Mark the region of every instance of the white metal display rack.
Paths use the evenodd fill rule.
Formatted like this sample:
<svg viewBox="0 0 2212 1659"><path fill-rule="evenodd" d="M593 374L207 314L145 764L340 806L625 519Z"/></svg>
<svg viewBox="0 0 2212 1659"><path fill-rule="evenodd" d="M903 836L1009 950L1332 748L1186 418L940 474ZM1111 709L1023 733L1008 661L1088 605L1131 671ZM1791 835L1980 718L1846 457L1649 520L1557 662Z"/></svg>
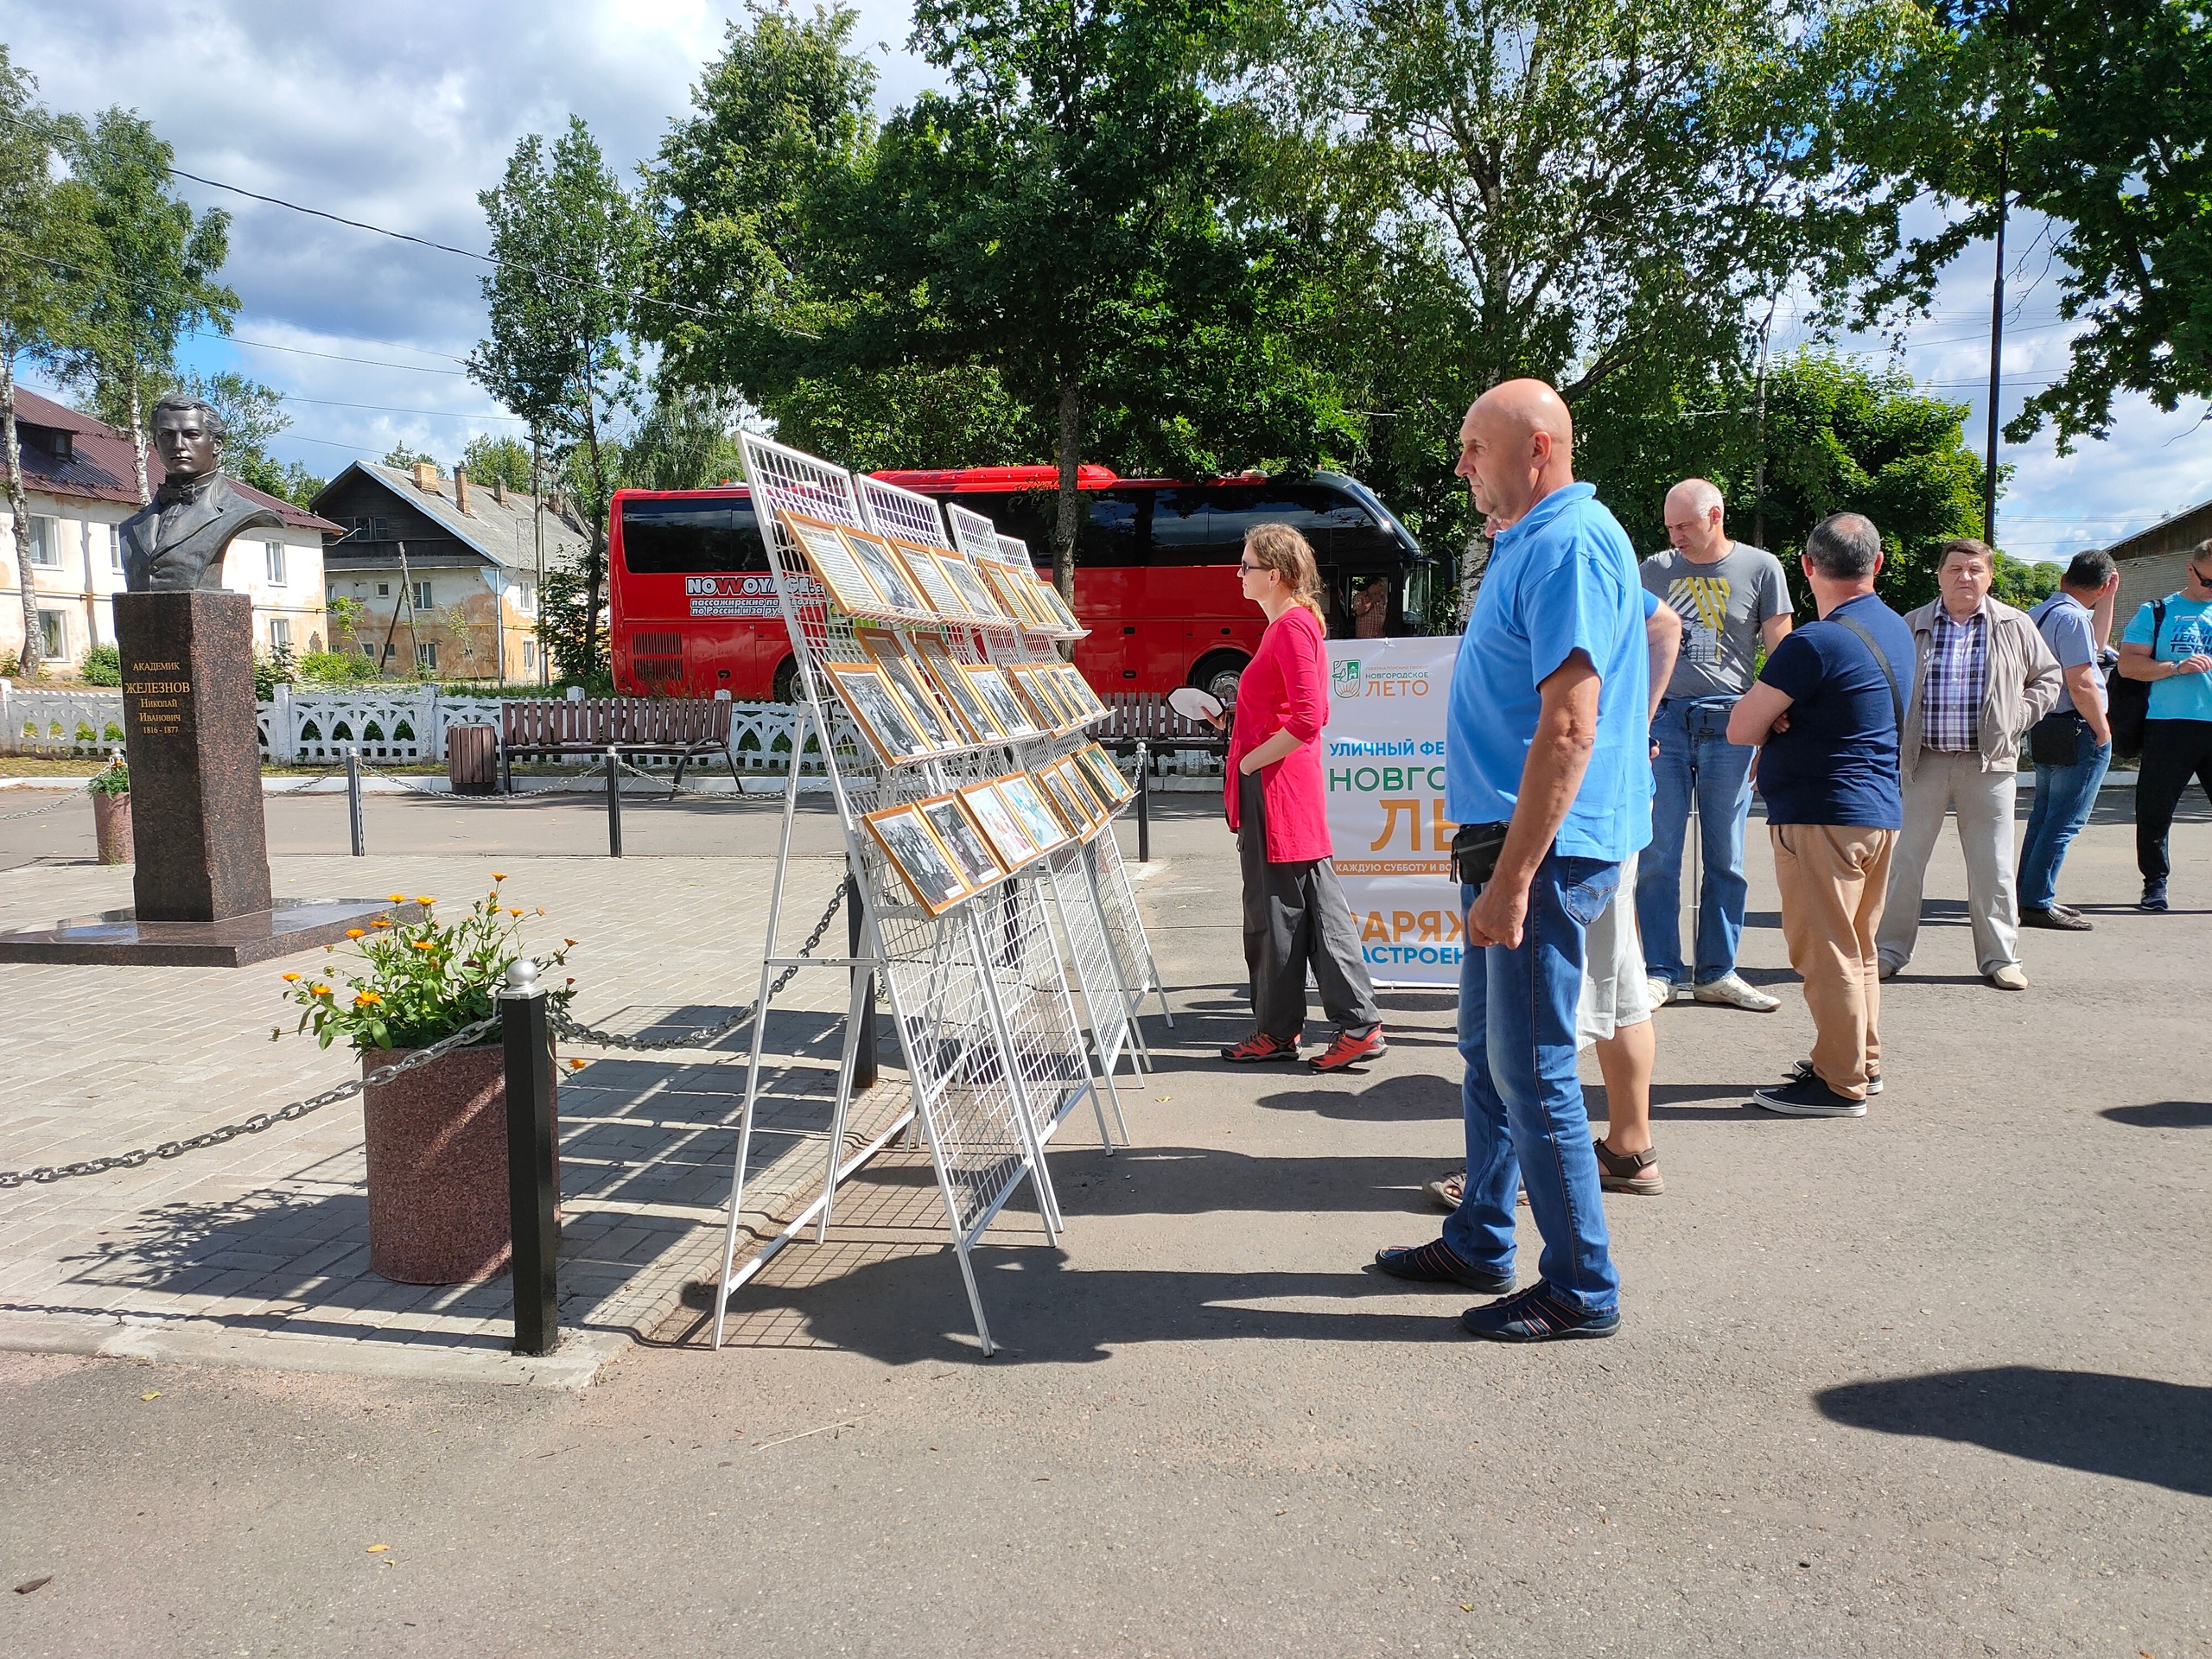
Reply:
<svg viewBox="0 0 2212 1659"><path fill-rule="evenodd" d="M869 525L850 474L816 458L749 434L741 438L747 470L796 660L802 729L795 733L730 1201L713 1338L720 1347L729 1298L810 1219L826 1238L837 1185L917 1119L927 1141L979 1338L987 1354L995 1351L969 1258L970 1249L1027 1175L1033 1182L1046 1239L1055 1238L1061 1219L1042 1147L1065 1116L1088 1096L1109 1152L1114 1143L1036 880L1017 874L933 918L917 902L861 821L865 813L1010 771L1003 747L885 766L867 749L850 760L831 744L830 714L837 695L822 664L861 657L849 619L835 611L774 515L779 508L861 530ZM820 1196L741 1269L735 1257L773 975L791 966L855 970ZM844 840L861 918L859 950L849 957L779 957L777 938L791 852L799 757L807 726L816 734ZM882 983L906 1064L906 1110L866 1147L846 1157L842 1143L857 1047L868 1020L869 973Z"/></svg>

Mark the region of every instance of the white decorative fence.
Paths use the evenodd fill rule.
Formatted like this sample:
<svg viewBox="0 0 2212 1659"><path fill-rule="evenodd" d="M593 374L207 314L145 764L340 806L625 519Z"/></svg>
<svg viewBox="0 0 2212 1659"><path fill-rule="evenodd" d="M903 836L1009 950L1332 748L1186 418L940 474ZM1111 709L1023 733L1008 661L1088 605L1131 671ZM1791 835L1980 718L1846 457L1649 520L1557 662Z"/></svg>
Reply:
<svg viewBox="0 0 2212 1659"><path fill-rule="evenodd" d="M343 762L347 744L358 745L363 760L372 764L441 763L446 759L446 732L457 723L499 724L501 699L447 692L434 685L364 687L326 690L279 684L273 699L257 705L263 757L280 764L329 765ZM124 742L123 702L119 690L25 688L0 678L0 753L101 758ZM791 704L734 702L729 748L740 773L783 773L798 712ZM846 728L835 733L841 751L858 743L858 732ZM638 766L672 767L670 759L636 757ZM820 770L810 740L805 770Z"/></svg>

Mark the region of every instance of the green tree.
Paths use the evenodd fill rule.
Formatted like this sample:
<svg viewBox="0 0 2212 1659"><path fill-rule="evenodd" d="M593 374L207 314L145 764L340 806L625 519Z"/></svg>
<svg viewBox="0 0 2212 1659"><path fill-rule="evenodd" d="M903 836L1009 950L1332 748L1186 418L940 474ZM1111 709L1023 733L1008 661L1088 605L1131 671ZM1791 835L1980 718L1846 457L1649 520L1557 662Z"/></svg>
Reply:
<svg viewBox="0 0 2212 1659"><path fill-rule="evenodd" d="M2105 436L2116 395L2139 391L2169 411L2184 397L2212 397L2212 166L2203 141L2212 96L2212 29L2192 0L1930 0L1927 24L1859 144L1866 158L1929 193L1947 213L1943 229L1913 243L1885 296L1925 300L1942 268L1969 244L1994 236L2003 211L2025 207L2063 226L2050 245L2060 267L2059 315L2090 325L2070 341L2067 374L2029 399L2005 431L2011 442L2026 442L2045 422L2055 423L2063 454L2079 435Z"/></svg>
<svg viewBox="0 0 2212 1659"><path fill-rule="evenodd" d="M280 392L231 370L210 375L189 373L175 390L205 402L216 410L226 428L220 458L224 470L251 486L305 508L328 480L312 474L302 462L279 462L269 454L268 443L291 424Z"/></svg>
<svg viewBox="0 0 2212 1659"><path fill-rule="evenodd" d="M80 135L34 103L35 79L12 65L5 43L0 43L0 440L16 551L23 638L18 668L29 678L40 672L41 645L30 549L30 526L16 419L16 365L22 361L51 360L70 337L76 320L72 302L82 293L73 263L98 257L81 213L83 193L56 179L57 163Z"/></svg>
<svg viewBox="0 0 2212 1659"><path fill-rule="evenodd" d="M741 454L734 432L737 404L733 397L664 381L634 433L621 447L618 467L621 483L626 487L662 490L694 489L743 477Z"/></svg>
<svg viewBox="0 0 2212 1659"><path fill-rule="evenodd" d="M445 475L434 456L427 452L416 450L403 441L394 444L382 458L382 466L401 471L411 471L416 465L426 463L439 470L441 475Z"/></svg>
<svg viewBox="0 0 2212 1659"><path fill-rule="evenodd" d="M575 117L549 152L539 134L518 143L499 187L480 194L498 264L481 284L490 311L491 333L468 359L471 376L553 443L556 465L589 525L584 626L594 645L606 577L608 506L618 481L616 432L623 412L635 408L639 371L632 331L644 271L648 219L613 174L585 123Z"/></svg>
<svg viewBox="0 0 2212 1659"><path fill-rule="evenodd" d="M1775 296L1794 289L1830 315L1874 278L1899 246L1897 192L1842 149L1840 111L1859 105L1902 47L1905 0L1376 0L1343 10L1317 7L1265 79L1278 135L1270 179L1331 290L1314 308L1313 350L1363 416L1361 469L1437 551L1465 546L1471 529L1465 490L1452 475L1459 419L1475 397L1501 378L1526 373L1552 381L1581 416L1605 392L1615 406L1664 405L1666 389L1732 371L1753 355L1759 320Z"/></svg>
<svg viewBox="0 0 2212 1659"><path fill-rule="evenodd" d="M855 470L1023 464L1050 450L1051 436L1027 407L1010 396L995 369L976 365L959 365L946 369L903 368L798 379L767 403L779 440L809 452L836 457Z"/></svg>
<svg viewBox="0 0 2212 1659"><path fill-rule="evenodd" d="M529 446L511 435L483 433L470 438L464 448L460 468L474 481L488 486L495 481L503 482L508 489L527 494L534 493L531 474L531 454Z"/></svg>
<svg viewBox="0 0 2212 1659"><path fill-rule="evenodd" d="M73 176L85 191L86 214L99 255L79 272L73 334L57 359L65 378L88 391L97 414L132 437L137 494L143 505L151 499L146 468L146 410L174 381L176 342L188 331L207 327L226 334L239 304L237 295L215 279L227 257L229 215L217 208L198 215L168 188L168 172L175 151L137 114L117 108L103 112L69 156Z"/></svg>

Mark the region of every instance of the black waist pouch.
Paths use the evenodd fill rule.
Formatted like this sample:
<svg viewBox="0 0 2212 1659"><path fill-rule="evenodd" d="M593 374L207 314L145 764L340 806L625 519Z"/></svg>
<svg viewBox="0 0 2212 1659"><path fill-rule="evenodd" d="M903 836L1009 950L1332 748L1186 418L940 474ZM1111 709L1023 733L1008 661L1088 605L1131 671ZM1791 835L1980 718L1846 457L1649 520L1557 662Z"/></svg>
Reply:
<svg viewBox="0 0 2212 1659"><path fill-rule="evenodd" d="M2086 721L2075 710L2056 711L2043 718L2029 729L2028 744L2031 760L2038 764L2067 767L2079 763L2082 738L2088 728Z"/></svg>
<svg viewBox="0 0 2212 1659"><path fill-rule="evenodd" d="M1507 822L1461 825L1454 836L1451 849L1451 867L1453 878L1466 886L1479 887L1486 884L1494 872L1510 825Z"/></svg>

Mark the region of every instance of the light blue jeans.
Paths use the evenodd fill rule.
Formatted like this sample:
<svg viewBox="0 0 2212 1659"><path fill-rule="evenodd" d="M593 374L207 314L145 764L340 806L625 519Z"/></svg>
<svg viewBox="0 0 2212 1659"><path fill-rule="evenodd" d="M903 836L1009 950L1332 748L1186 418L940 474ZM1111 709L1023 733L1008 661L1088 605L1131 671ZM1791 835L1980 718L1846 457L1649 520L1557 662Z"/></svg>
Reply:
<svg viewBox="0 0 2212 1659"><path fill-rule="evenodd" d="M1683 970L1680 924L1681 872L1693 797L1700 819L1703 868L1696 923L1694 984L1707 984L1733 972L1745 919L1747 885L1743 871L1745 828L1751 797L1750 772L1755 749L1727 741L1726 728L1733 699L1669 700L1662 702L1650 728L1660 751L1654 762L1653 839L1642 856L1637 887L1637 910L1647 974L1678 983L1693 977Z"/></svg>
<svg viewBox="0 0 2212 1659"><path fill-rule="evenodd" d="M1592 1132L1576 1065L1576 1019L1583 977L1585 931L1619 886L1618 863L1548 854L1532 883L1522 945L1469 948L1463 956L1457 1042L1465 1064L1463 1095L1467 1169L1462 1202L1443 1226L1444 1241L1461 1260L1485 1271L1510 1274L1514 1262L1516 1189L1525 1185L1533 1217L1544 1241L1538 1268L1559 1297L1592 1313L1617 1308L1618 1280L1611 1262ZM1478 889L1461 887L1463 914Z"/></svg>
<svg viewBox="0 0 2212 1659"><path fill-rule="evenodd" d="M2036 791L2024 833L2018 867L2018 901L2024 909L2048 910L2056 900L2056 882L2068 848L2089 817L2111 760L2110 745L2092 745L2085 727L2082 735L2081 758L2072 766L2036 765Z"/></svg>

